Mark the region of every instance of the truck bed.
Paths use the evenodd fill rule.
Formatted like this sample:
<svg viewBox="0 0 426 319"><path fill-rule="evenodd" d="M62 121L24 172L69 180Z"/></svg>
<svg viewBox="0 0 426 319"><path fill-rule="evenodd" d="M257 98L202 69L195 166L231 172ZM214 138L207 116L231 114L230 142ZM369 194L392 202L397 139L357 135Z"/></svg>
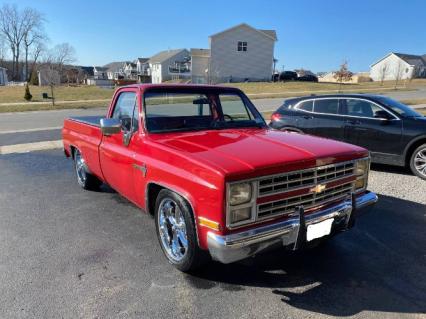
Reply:
<svg viewBox="0 0 426 319"><path fill-rule="evenodd" d="M100 119L104 118L104 116L83 116L79 117L73 117L67 118L70 120L86 124L93 126L100 127Z"/></svg>

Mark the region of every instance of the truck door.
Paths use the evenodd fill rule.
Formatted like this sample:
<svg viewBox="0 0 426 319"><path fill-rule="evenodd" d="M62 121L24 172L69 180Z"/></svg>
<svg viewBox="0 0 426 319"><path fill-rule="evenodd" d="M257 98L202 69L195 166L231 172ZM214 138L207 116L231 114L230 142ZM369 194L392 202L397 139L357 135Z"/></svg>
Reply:
<svg viewBox="0 0 426 319"><path fill-rule="evenodd" d="M136 197L133 180L134 170L134 160L136 156L137 141L139 137L137 133L139 124L139 110L137 100L137 94L134 88L128 88L121 91L114 97L112 113L108 116L112 118L120 119L122 126L121 133L108 136L103 136L102 142L99 149L100 163L103 175L107 183L114 189L130 200L135 201Z"/></svg>

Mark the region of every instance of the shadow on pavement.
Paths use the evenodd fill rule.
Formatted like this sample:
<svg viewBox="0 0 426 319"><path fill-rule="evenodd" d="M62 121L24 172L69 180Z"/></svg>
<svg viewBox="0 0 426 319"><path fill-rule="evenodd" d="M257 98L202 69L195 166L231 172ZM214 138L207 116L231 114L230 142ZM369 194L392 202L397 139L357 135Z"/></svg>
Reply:
<svg viewBox="0 0 426 319"><path fill-rule="evenodd" d="M271 298L279 298L285 303L297 308L322 314L338 316L350 316L365 311L376 311L398 313L426 313L426 240L425 223L426 206L412 202L386 196L380 196L378 204L368 213L360 217L355 228L332 239L328 243L313 250L290 252L281 250L257 256L238 263L227 265L213 263L196 274L187 276L187 281L197 289L208 289L218 285L226 290L241 290L250 287L268 288L272 291Z"/></svg>
<svg viewBox="0 0 426 319"><path fill-rule="evenodd" d="M391 165L382 164L372 163L371 166L371 170L379 172L391 173L405 175L413 175L413 174L408 167L395 166Z"/></svg>

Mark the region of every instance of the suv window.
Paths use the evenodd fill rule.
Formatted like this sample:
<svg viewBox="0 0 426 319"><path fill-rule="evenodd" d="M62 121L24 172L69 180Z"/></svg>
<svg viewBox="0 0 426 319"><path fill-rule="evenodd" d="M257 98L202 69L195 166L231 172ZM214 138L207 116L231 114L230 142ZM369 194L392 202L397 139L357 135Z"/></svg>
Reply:
<svg viewBox="0 0 426 319"><path fill-rule="evenodd" d="M337 99L319 99L314 101L314 112L317 113L336 114L338 114L339 104L339 100Z"/></svg>
<svg viewBox="0 0 426 319"><path fill-rule="evenodd" d="M311 101L305 101L298 104L297 109L311 112L313 111L313 100L309 100Z"/></svg>
<svg viewBox="0 0 426 319"><path fill-rule="evenodd" d="M115 105L112 117L118 119L122 122L122 126L124 130L128 131L133 130L138 130L138 111L136 107L136 92L122 92L119 96Z"/></svg>
<svg viewBox="0 0 426 319"><path fill-rule="evenodd" d="M373 118L375 117L375 113L382 110L380 107L373 103L364 100L352 99L346 99L345 101L345 105L342 110L345 115Z"/></svg>

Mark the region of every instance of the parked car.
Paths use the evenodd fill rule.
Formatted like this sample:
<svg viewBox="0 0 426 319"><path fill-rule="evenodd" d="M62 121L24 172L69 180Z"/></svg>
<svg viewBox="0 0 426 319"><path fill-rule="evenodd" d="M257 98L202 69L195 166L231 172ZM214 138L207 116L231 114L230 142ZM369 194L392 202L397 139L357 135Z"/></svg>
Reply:
<svg viewBox="0 0 426 319"><path fill-rule="evenodd" d="M179 85L150 85L131 85L117 89L105 117L78 117L66 119L62 131L65 156L73 158L77 182L83 189L94 189L104 182L154 217L159 243L168 261L181 271L190 271L212 258L224 263L234 262L256 254L277 244L295 249L351 228L357 215L363 208L376 202L377 196L366 189L369 170L368 151L361 147L311 136L281 132L270 129L254 106L242 91L231 87Z"/></svg>
<svg viewBox="0 0 426 319"><path fill-rule="evenodd" d="M296 80L297 78L298 77L296 72L290 71L284 71L280 73L279 78L280 81L287 81Z"/></svg>
<svg viewBox="0 0 426 319"><path fill-rule="evenodd" d="M302 132L343 141L364 147L371 151L372 162L403 166L409 166L414 174L426 180L426 117L407 106L388 97L377 95L341 95L308 96L286 100L282 106L272 115L271 127L276 129Z"/></svg>
<svg viewBox="0 0 426 319"><path fill-rule="evenodd" d="M317 77L314 75L307 74L302 76L297 77L297 81L314 82L318 82L318 77Z"/></svg>

